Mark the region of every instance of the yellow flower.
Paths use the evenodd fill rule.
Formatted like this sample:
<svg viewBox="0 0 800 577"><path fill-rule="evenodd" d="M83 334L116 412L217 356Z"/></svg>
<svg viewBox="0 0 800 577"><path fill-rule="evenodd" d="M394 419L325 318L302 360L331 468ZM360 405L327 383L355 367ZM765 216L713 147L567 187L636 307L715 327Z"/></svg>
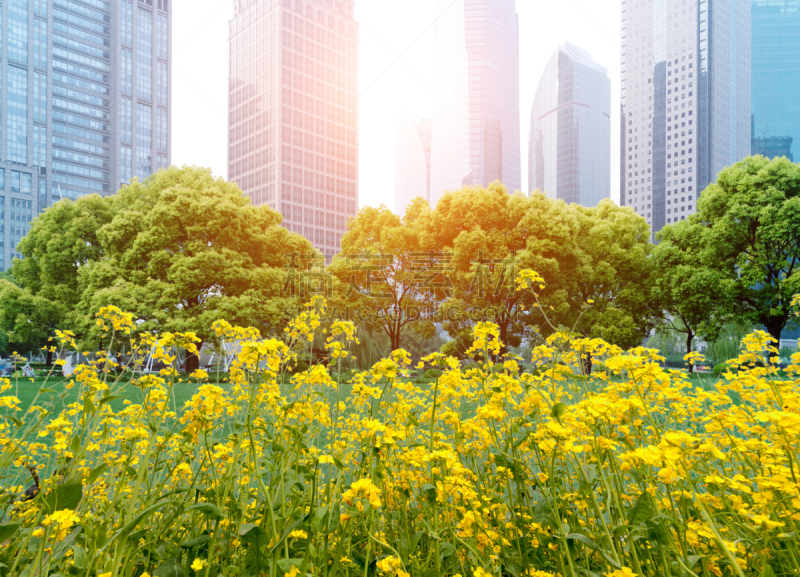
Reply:
<svg viewBox="0 0 800 577"><path fill-rule="evenodd" d="M207 561L199 558L195 558L191 565L191 569L192 569L197 572L201 570L207 565Z"/></svg>
<svg viewBox="0 0 800 577"><path fill-rule="evenodd" d="M626 567L622 567L622 569L618 570L611 573L605 573L605 577L637 577L636 573L633 572L630 568Z"/></svg>

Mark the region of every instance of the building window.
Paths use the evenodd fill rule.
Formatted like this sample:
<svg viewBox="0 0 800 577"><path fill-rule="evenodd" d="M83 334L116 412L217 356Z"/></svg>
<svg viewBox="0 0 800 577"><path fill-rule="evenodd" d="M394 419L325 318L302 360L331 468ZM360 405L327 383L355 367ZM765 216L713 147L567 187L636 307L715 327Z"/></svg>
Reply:
<svg viewBox="0 0 800 577"><path fill-rule="evenodd" d="M33 105L34 103L33 120L37 122L47 123L47 77L45 73L38 72L34 72L33 95Z"/></svg>
<svg viewBox="0 0 800 577"><path fill-rule="evenodd" d="M28 5L27 0L11 0L9 3L8 36L8 57L19 62L27 63L28 53Z"/></svg>
<svg viewBox="0 0 800 577"><path fill-rule="evenodd" d="M0 190L4 190L5 188L5 170L4 168L0 168Z"/></svg>
<svg viewBox="0 0 800 577"><path fill-rule="evenodd" d="M151 148L152 138L151 134L152 126L152 108L146 104L137 103L137 126L136 133L137 145L136 174L142 181L152 174L151 155Z"/></svg>
<svg viewBox="0 0 800 577"><path fill-rule="evenodd" d="M162 61L158 61L157 88L158 105L167 106L167 63Z"/></svg>
<svg viewBox="0 0 800 577"><path fill-rule="evenodd" d="M161 152L167 152L167 110L159 108L157 111L157 150Z"/></svg>
<svg viewBox="0 0 800 577"><path fill-rule="evenodd" d="M132 35L133 5L131 0L122 0L121 13L121 33L123 46L132 46Z"/></svg>
<svg viewBox="0 0 800 577"><path fill-rule="evenodd" d="M47 206L46 182L45 179L40 178L39 183L39 189L38 193L39 197L39 212L43 212L46 210Z"/></svg>
<svg viewBox="0 0 800 577"><path fill-rule="evenodd" d="M122 98L121 101L120 113L121 121L121 132L120 136L123 143L132 144L132 101L128 98Z"/></svg>
<svg viewBox="0 0 800 577"><path fill-rule="evenodd" d="M7 138L8 157L9 161L23 164L27 164L27 70L19 67L8 66L8 105L7 122L8 134Z"/></svg>
<svg viewBox="0 0 800 577"><path fill-rule="evenodd" d="M37 125L33 125L33 166L46 167L47 163L47 138L46 127Z"/></svg>
<svg viewBox="0 0 800 577"><path fill-rule="evenodd" d="M121 89L124 94L130 95L132 92L132 51L127 49L121 49Z"/></svg>
<svg viewBox="0 0 800 577"><path fill-rule="evenodd" d="M168 59L167 48L168 33L167 20L167 16L160 14L157 17L157 43L158 57L164 59Z"/></svg>
<svg viewBox="0 0 800 577"><path fill-rule="evenodd" d="M120 147L120 185L127 185L132 178L132 153L131 148L124 146Z"/></svg>
<svg viewBox="0 0 800 577"><path fill-rule="evenodd" d="M40 16L47 18L48 13L47 4L47 0L35 0L34 7L34 11L35 15Z"/></svg>
<svg viewBox="0 0 800 577"><path fill-rule="evenodd" d="M152 100L152 12L146 9L138 8L137 35L137 93L138 97L143 99Z"/></svg>
<svg viewBox="0 0 800 577"><path fill-rule="evenodd" d="M11 239L15 250L20 242L26 235L29 229L29 224L32 219L32 201L12 198L10 202L11 204ZM16 253L17 258L23 258L20 253Z"/></svg>
<svg viewBox="0 0 800 577"><path fill-rule="evenodd" d="M47 69L47 22L39 19L34 19L34 66L41 69Z"/></svg>

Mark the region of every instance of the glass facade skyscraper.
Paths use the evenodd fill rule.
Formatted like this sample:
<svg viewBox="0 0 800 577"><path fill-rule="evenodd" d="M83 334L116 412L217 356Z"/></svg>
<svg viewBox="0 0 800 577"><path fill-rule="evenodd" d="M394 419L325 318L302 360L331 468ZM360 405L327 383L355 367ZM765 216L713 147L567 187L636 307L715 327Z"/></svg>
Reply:
<svg viewBox="0 0 800 577"><path fill-rule="evenodd" d="M539 83L532 108L529 147L529 189L542 191L552 198L588 206L596 206L601 200L610 196L611 83L605 68L594 62L590 54L570 43L565 43L556 50L547 65Z"/></svg>
<svg viewBox="0 0 800 577"><path fill-rule="evenodd" d="M649 222L654 234L665 225L682 220L695 211L699 195L721 169L747 156L750 150L750 37L751 31L750 0L622 0L621 176L621 204L632 207Z"/></svg>
<svg viewBox="0 0 800 577"><path fill-rule="evenodd" d="M413 199L421 197L430 202L430 170L431 148L431 120L422 118L402 112L397 119L395 146L395 209L397 214L402 217L405 213L406 209Z"/></svg>
<svg viewBox="0 0 800 577"><path fill-rule="evenodd" d="M105 195L113 193L134 174L143 178L170 163L171 70L167 64L171 46L171 0L8 0L0 3L0 54L2 81L0 85L0 215L0 269L9 268L19 240L25 236L32 218L54 201L95 193Z"/></svg>
<svg viewBox="0 0 800 577"><path fill-rule="evenodd" d="M800 161L800 0L752 0L752 153L765 155L770 158L785 156L794 162Z"/></svg>
<svg viewBox="0 0 800 577"><path fill-rule="evenodd" d="M348 217L356 214L358 202L358 114L357 99L358 77L358 25L354 19L354 0L234 0L234 18L230 22L229 139L229 179L237 183L256 205L267 204L282 213L285 227L306 237L329 258L338 252Z"/></svg>
<svg viewBox="0 0 800 577"><path fill-rule="evenodd" d="M434 71L435 77L431 153L431 203L435 204L444 192L471 185L487 185L498 178L512 191L521 188L519 85L519 26L514 0L439 0L439 17L435 23L434 54Z"/></svg>

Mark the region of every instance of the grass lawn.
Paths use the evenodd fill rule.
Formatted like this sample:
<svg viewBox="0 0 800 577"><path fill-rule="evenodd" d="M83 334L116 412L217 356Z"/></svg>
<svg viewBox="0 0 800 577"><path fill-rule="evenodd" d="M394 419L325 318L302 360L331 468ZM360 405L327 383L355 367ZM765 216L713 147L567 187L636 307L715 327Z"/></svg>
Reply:
<svg viewBox="0 0 800 577"><path fill-rule="evenodd" d="M12 389L6 393L17 396L21 402L20 407L23 412L27 410L42 389L49 390L52 392L41 392L35 404L48 408L51 402L59 397L64 390L64 386L69 380L60 375L47 378L43 377L11 379ZM121 382L112 387L115 393L123 398L114 399L110 404L115 411L122 409L126 399L134 403L141 403L141 391L127 382ZM189 382L185 381L176 384L173 391L173 398L170 403L170 408L181 410L187 400L198 391L199 384L195 382ZM53 408L57 413L67 405L74 402L77 398L78 384ZM217 384L227 390L230 384L222 382ZM117 387L122 387L122 391L116 392Z"/></svg>
<svg viewBox="0 0 800 577"><path fill-rule="evenodd" d="M16 396L20 399L22 412L28 409L41 389L50 390L39 395L37 405L49 408L49 404L63 392L64 384L69 380L54 371L54 375L49 380L44 377L30 378L11 378L12 389L8 393ZM177 412L181 411L186 401L198 391L199 383L184 380L175 385L169 407ZM122 409L126 399L134 403L141 403L141 394L140 390L126 382L121 382L116 386L121 386L123 390L114 392L122 397L111 401L111 407L116 411ZM691 383L697 387L701 386L706 390L711 390L719 378L710 373L696 373L691 376ZM77 385L73 390L68 392L54 409L56 413L77 399ZM228 391L230 385L224 379L224 375L219 375L216 384ZM422 386L425 381L431 380L421 376L416 383Z"/></svg>

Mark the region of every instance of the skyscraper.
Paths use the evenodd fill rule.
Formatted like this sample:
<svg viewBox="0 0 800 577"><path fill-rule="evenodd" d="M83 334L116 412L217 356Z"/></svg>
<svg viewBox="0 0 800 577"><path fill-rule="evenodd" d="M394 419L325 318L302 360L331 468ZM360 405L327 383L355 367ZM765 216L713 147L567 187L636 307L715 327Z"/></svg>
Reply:
<svg viewBox="0 0 800 577"><path fill-rule="evenodd" d="M622 0L621 176L621 204L632 207L649 222L654 233L667 224L676 222L695 212L698 196L722 168L744 158L750 152L750 0Z"/></svg>
<svg viewBox="0 0 800 577"><path fill-rule="evenodd" d="M430 202L430 167L431 145L431 121L402 112L398 117L396 129L395 150L395 208L398 215L403 216L407 207L414 198L421 197Z"/></svg>
<svg viewBox="0 0 800 577"><path fill-rule="evenodd" d="M9 267L19 241L26 235L32 217L56 200L94 193L105 195L113 193L134 176L143 178L170 163L171 68L167 65L171 49L171 2L165 0L9 0L1 5L0 57L2 61L0 151L0 270Z"/></svg>
<svg viewBox="0 0 800 577"><path fill-rule="evenodd" d="M328 257L338 252L348 216L356 215L358 200L358 117L357 98L358 76L358 25L354 20L354 0L234 0L234 18L230 21L229 140L229 179L238 183L255 205L267 204L283 214L285 227L306 237Z"/></svg>
<svg viewBox="0 0 800 577"><path fill-rule="evenodd" d="M795 162L800 161L800 0L752 0L752 143L751 150L753 154L762 154L771 158L785 156Z"/></svg>
<svg viewBox="0 0 800 577"><path fill-rule="evenodd" d="M610 196L610 140L611 84L605 68L594 62L590 54L570 43L565 43L556 50L547 65L539 83L532 108L529 149L529 190L540 189L550 197L587 206L596 206L601 200Z"/></svg>
<svg viewBox="0 0 800 577"><path fill-rule="evenodd" d="M467 185L487 185L498 178L512 191L521 188L519 88L519 41L518 19L514 0L439 0L439 17L435 23L434 88L431 153L431 204L435 204L444 192Z"/></svg>

